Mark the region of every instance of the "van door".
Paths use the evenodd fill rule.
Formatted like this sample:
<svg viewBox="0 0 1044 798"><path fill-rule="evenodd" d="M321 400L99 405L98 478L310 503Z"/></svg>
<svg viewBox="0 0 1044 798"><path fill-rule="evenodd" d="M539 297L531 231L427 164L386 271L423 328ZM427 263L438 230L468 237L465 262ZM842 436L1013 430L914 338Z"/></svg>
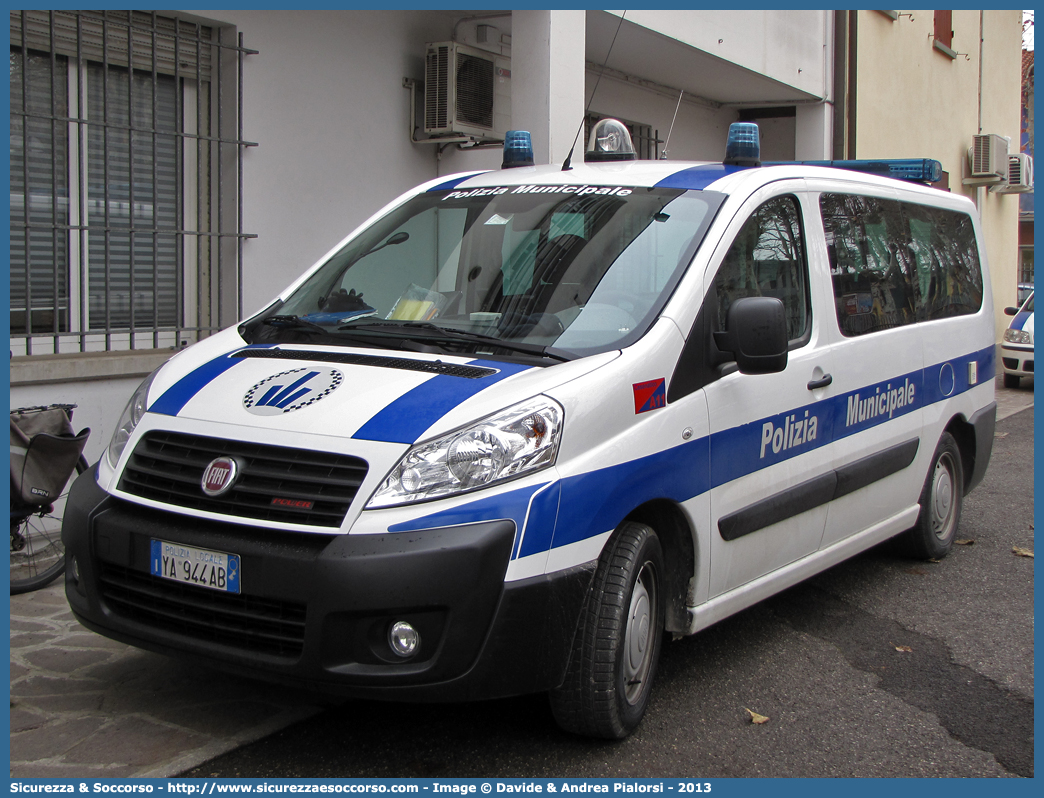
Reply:
<svg viewBox="0 0 1044 798"><path fill-rule="evenodd" d="M770 374L727 373L704 388L710 420L711 492L711 597L745 584L819 549L827 511L821 493L833 475L829 421L819 408L832 370L832 354L821 336L823 291L817 299L813 285L829 280L825 273L810 281L804 219L809 216L801 180L769 186L753 195L731 224L708 269L708 289L704 313L710 313L711 326L723 330L730 303L743 296L773 296L783 301L789 337L788 365L782 372Z"/></svg>
<svg viewBox="0 0 1044 798"><path fill-rule="evenodd" d="M823 548L880 524L897 526L893 532L903 531L903 517L917 504L925 472L915 467L934 452L936 440L921 440L923 395L923 357L918 325L918 287L915 249L898 198L880 191L874 196L864 187L848 188L843 181L821 181L808 185L822 190L809 195L821 217L809 229L810 243L822 235L830 263L835 313L823 320L825 333L834 339L835 364L833 369L835 454L841 491L830 506Z"/></svg>

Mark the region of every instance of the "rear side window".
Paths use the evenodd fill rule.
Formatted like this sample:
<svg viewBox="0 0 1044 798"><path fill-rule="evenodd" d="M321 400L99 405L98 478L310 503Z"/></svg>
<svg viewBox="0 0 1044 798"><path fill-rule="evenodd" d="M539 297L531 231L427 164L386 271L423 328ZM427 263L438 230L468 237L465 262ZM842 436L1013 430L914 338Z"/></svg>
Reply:
<svg viewBox="0 0 1044 798"><path fill-rule="evenodd" d="M781 196L764 203L747 220L726 255L715 280L718 310L717 329L724 329L729 306L737 299L750 296L773 296L783 301L787 320L788 338L792 343L807 337L811 329L810 297L806 257L798 203L793 196Z"/></svg>
<svg viewBox="0 0 1044 798"><path fill-rule="evenodd" d="M882 198L843 194L822 194L820 202L830 262L838 323L845 336L855 336L918 322L975 313L982 307L982 276L971 218L958 212Z"/></svg>

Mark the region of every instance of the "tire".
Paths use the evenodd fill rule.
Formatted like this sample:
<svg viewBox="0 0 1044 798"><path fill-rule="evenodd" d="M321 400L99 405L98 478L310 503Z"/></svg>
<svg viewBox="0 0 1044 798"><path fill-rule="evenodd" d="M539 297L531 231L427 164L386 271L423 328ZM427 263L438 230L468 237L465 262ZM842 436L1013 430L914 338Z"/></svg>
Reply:
<svg viewBox="0 0 1044 798"><path fill-rule="evenodd" d="M623 739L636 727L645 713L657 669L664 624L663 558L659 540L651 528L642 524L624 523L614 534L602 552L577 630L564 683L550 694L552 710L559 725L565 730L582 735L611 739Z"/></svg>
<svg viewBox="0 0 1044 798"><path fill-rule="evenodd" d="M65 570L65 554L61 534L62 518L68 491L75 478L75 474L69 481L61 494L50 507L26 516L16 517L12 510L11 529L11 553L10 594L15 595L40 589L58 578ZM76 476L88 468L87 461L81 456L76 466Z"/></svg>
<svg viewBox="0 0 1044 798"><path fill-rule="evenodd" d="M944 432L936 448L919 501L921 509L916 525L901 536L901 542L907 554L922 559L940 559L946 556L952 547L960 519L964 489L963 463L955 440L948 432Z"/></svg>
<svg viewBox="0 0 1044 798"><path fill-rule="evenodd" d="M1004 373L1003 376L1003 387L1011 389L1018 388L1020 385L1020 377L1012 374Z"/></svg>

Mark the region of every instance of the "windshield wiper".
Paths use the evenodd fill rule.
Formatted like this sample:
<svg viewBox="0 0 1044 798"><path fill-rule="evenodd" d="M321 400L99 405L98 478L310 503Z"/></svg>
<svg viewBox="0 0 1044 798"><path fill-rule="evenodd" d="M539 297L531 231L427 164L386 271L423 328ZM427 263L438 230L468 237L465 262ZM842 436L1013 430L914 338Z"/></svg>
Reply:
<svg viewBox="0 0 1044 798"><path fill-rule="evenodd" d="M365 341L369 344L373 342L364 337L338 334L347 327L338 328L326 327L295 315L274 315L265 317L261 320L262 324L280 329L291 330L301 332L319 334L339 339L339 344L346 340ZM364 333L369 332L363 329Z"/></svg>
<svg viewBox="0 0 1044 798"><path fill-rule="evenodd" d="M335 331L329 328L326 328L295 315L273 315L262 319L263 324L279 328L283 328L316 332L324 334L330 334Z"/></svg>
<svg viewBox="0 0 1044 798"><path fill-rule="evenodd" d="M403 334L421 332L426 340L435 340L456 341L475 344L484 344L494 348L499 348L565 362L575 359L574 355L554 348L540 345L506 341L497 337L483 334L441 327L430 322L386 321L381 323L349 324L341 326L337 330L346 330L372 332L398 336Z"/></svg>

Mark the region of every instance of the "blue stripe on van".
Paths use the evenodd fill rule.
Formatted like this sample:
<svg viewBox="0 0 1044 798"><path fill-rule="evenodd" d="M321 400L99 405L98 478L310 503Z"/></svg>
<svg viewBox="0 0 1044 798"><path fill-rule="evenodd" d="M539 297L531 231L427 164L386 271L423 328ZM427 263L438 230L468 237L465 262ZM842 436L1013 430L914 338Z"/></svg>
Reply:
<svg viewBox="0 0 1044 798"><path fill-rule="evenodd" d="M677 172L663 179L656 184L655 188L668 188L690 190L702 190L707 188L712 184L723 177L751 167L728 165L717 163L710 163L696 166Z"/></svg>
<svg viewBox="0 0 1044 798"><path fill-rule="evenodd" d="M148 412L176 416L193 397L208 384L226 371L243 360L232 356L243 349L236 349L202 365L183 377L170 387L147 408ZM267 349L274 345L259 345L244 348L254 348Z"/></svg>
<svg viewBox="0 0 1044 798"><path fill-rule="evenodd" d="M405 532L504 519L513 520L516 528L516 539L513 545L511 559L550 550L559 507L561 484L544 482L494 496L479 499L473 502L390 526L388 532ZM525 536L519 533L525 529Z"/></svg>
<svg viewBox="0 0 1044 798"><path fill-rule="evenodd" d="M703 493L709 489L710 450L708 437L704 437L651 455L596 471L569 477L563 480L561 503L551 548L568 545L614 529L631 509L652 499L665 499L680 503Z"/></svg>
<svg viewBox="0 0 1044 798"><path fill-rule="evenodd" d="M434 192L448 190L452 189L467 180L484 173L475 173L456 177L429 189L428 192Z"/></svg>
<svg viewBox="0 0 1044 798"><path fill-rule="evenodd" d="M468 364L488 367L498 370L494 374L474 379L463 379L449 375L435 375L382 408L352 436L356 439L411 444L418 440L423 433L443 416L463 402L499 381L532 368L531 366L480 360L473 360Z"/></svg>
<svg viewBox="0 0 1044 798"><path fill-rule="evenodd" d="M474 501L457 507L412 519L389 527L388 532L405 532L504 519L514 520L517 529L523 528L532 497L539 490L549 484L545 482Z"/></svg>
<svg viewBox="0 0 1044 798"><path fill-rule="evenodd" d="M613 530L632 508L651 500L662 499L680 503L733 480L899 417L969 390L968 364L977 362L977 386L995 379L995 349L991 347L793 410L762 419L627 462L562 479L557 513L536 510L541 499L555 497L549 490L534 500L521 548L514 556L528 556L577 542ZM536 491L534 487L486 498L409 523L409 530L505 518L525 518L524 505ZM818 418L815 438L809 438L808 420ZM772 425L772 438L765 442L764 458L762 448L767 423ZM781 430L778 452L772 449L777 430Z"/></svg>
<svg viewBox="0 0 1044 798"><path fill-rule="evenodd" d="M995 348L988 348L936 364L772 416L711 435L712 487L717 487L780 462L816 449L969 390L969 365L976 362L977 385L995 379Z"/></svg>
<svg viewBox="0 0 1044 798"><path fill-rule="evenodd" d="M924 404L929 405L962 393L975 386L969 385L969 368L971 363L976 363L977 385L994 379L996 375L996 349L991 346L981 351L929 366L924 369Z"/></svg>

